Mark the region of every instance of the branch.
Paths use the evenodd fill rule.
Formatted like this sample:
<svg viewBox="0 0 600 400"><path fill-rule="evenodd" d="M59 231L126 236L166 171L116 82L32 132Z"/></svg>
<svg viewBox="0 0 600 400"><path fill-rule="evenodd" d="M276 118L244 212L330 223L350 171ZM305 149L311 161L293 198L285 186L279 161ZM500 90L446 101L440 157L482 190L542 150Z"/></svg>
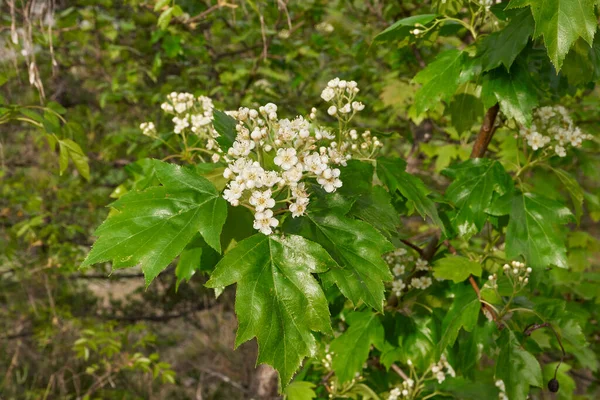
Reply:
<svg viewBox="0 0 600 400"><path fill-rule="evenodd" d="M473 149L471 154L471 158L480 158L484 156L487 150L489 144L496 130L496 124L495 124L499 110L499 106L500 105L496 104L488 109L485 115L483 123L478 135L473 146Z"/></svg>

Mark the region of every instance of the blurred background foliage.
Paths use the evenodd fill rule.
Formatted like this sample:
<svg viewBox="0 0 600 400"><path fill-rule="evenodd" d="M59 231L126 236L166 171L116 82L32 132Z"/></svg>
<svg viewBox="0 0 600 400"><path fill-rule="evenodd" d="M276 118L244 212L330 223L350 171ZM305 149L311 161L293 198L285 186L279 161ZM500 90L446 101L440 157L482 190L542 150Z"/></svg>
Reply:
<svg viewBox="0 0 600 400"><path fill-rule="evenodd" d="M464 110L441 106L422 121L413 118L412 101L417 86L410 80L444 47L460 45L459 26L448 25L436 35L418 39L429 43L424 47L411 38L398 45L373 43L373 38L393 22L410 15L427 13L439 5L447 14L460 11L459 2L403 1L321 1L179 0L175 3L134 0L0 0L0 305L0 399L73 398L172 398L233 399L249 398L254 388L256 350L252 342L232 351L234 335L233 292L228 289L217 303L199 273L177 289L173 273L164 273L146 290L140 272L110 272L110 265L84 271L78 269L92 241L92 232L108 214L107 199L131 188L142 158L167 156L160 143L142 135L138 127L141 121L165 122L159 106L168 93L179 90L212 97L219 110L275 102L285 116L306 113L322 100L318 96L329 79L338 76L359 82L362 100L372 111L362 113L357 123L389 139L387 151L407 158L410 171L419 173L432 187L446 184L439 172L455 160L466 160L470 153L469 140L478 129L485 109L475 101L466 116ZM585 312L596 318L599 276L583 272L598 266L600 203L598 158L583 152L563 161L571 164L584 187L588 215L579 226L585 232L571 235L569 256L577 272L556 276L568 297L573 292L587 300ZM567 58L564 71L550 80L555 89L549 103L559 102L572 109L580 126L595 136L600 129L600 97L597 89L575 90L568 85L580 74L576 60L570 70ZM510 160L512 134L501 129L491 150ZM530 182L537 187L561 189L560 181L541 175ZM598 349L598 329L585 331L596 353ZM595 384L596 376L583 375L584 385ZM408 218L405 230L417 229Z"/></svg>

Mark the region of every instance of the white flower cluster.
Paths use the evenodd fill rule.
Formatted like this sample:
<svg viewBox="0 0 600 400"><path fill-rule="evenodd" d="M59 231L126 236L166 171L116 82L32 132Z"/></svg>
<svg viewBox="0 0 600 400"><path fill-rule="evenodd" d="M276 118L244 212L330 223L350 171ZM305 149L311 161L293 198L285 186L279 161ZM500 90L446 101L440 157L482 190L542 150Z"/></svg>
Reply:
<svg viewBox="0 0 600 400"><path fill-rule="evenodd" d="M562 106L546 106L537 109L534 115L534 122L530 128L522 128L520 132L521 136L524 137L528 144L534 151L545 147L554 149L555 154L561 157L566 157L566 148L569 146L576 147L580 147L583 141L591 139L591 135L585 134L577 127L574 124L567 110Z"/></svg>
<svg viewBox="0 0 600 400"><path fill-rule="evenodd" d="M145 122L140 124L140 130L141 128L143 134L150 137L154 137L153 138L157 136L157 131L155 126L153 122Z"/></svg>
<svg viewBox="0 0 600 400"><path fill-rule="evenodd" d="M327 345L325 350L325 354L321 361L321 362L323 366L326 370L331 371L332 369L332 358L333 354L329 349L329 345Z"/></svg>
<svg viewBox="0 0 600 400"><path fill-rule="evenodd" d="M332 193L342 186L339 165L345 165L352 156L359 153L352 150L359 140L355 130L346 129L349 118L345 118L337 131L331 131L315 124L317 110L313 108L308 117L298 116L293 119L280 119L277 113L278 107L271 102L257 110L243 107L229 114L236 120L236 139L223 159L228 163L223 175L229 181L222 196L233 206L242 205L252 210L255 214L254 228L266 235L272 234L279 222L275 216L285 212L285 206L295 218L304 215L309 203L309 192L312 185L317 184L327 193ZM352 87L358 92L355 82ZM335 83L343 82L336 78Z"/></svg>
<svg viewBox="0 0 600 400"><path fill-rule="evenodd" d="M509 280L515 287L517 290L521 290L524 286L528 284L530 275L532 271L532 268L528 267L523 263L518 261L513 261L509 264L505 264L503 267L503 271L506 276ZM489 282L488 280L489 286L493 288L497 287L497 282L498 278L497 274L493 274L488 276Z"/></svg>
<svg viewBox="0 0 600 400"><path fill-rule="evenodd" d="M432 373L437 380L440 384L446 379L446 375L449 375L454 378L456 375L454 370L452 366L448 362L445 356L442 355L439 362L435 364L432 364L430 368Z"/></svg>
<svg viewBox="0 0 600 400"><path fill-rule="evenodd" d="M499 400L509 400L507 395L506 394L505 382L504 384L503 380L498 380L495 382L495 386L499 389L499 397L498 395Z"/></svg>
<svg viewBox="0 0 600 400"><path fill-rule="evenodd" d="M168 114L172 114L173 130L176 134L186 135L188 131L197 136L205 142L203 144L209 153L214 153L212 161L217 162L220 157L217 153L221 152L214 138L219 136L212 125L214 108L212 100L205 96L196 97L190 93L183 93L171 92L167 97L167 101L161 104L161 109ZM156 137L156 130L152 122L145 122L140 125L144 135Z"/></svg>
<svg viewBox="0 0 600 400"><path fill-rule="evenodd" d="M412 277L408 286L405 282L406 274L409 273L430 271L431 268L426 260L414 257L407 254L407 250L403 248L399 248L387 254L383 257L390 267L394 276L394 280L392 282L392 291L397 297L401 296L404 289L411 288L424 290L433 284L430 276Z"/></svg>
<svg viewBox="0 0 600 400"><path fill-rule="evenodd" d="M415 384L414 380L410 379L410 378L402 382L402 387L397 387L391 390L388 397L388 400L396 400L404 398L408 398Z"/></svg>

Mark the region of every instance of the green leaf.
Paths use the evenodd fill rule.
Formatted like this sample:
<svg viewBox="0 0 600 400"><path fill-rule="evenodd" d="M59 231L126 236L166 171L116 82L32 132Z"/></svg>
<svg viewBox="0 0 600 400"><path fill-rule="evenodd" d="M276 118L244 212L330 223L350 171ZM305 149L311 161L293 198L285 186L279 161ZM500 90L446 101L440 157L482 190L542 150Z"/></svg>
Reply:
<svg viewBox="0 0 600 400"><path fill-rule="evenodd" d="M504 328L497 342L500 348L500 353L496 362L495 377L504 381L507 397L512 400L526 400L530 390L530 385L539 387L543 387L542 376L542 372L539 364L535 357L521 347L517 339L512 331Z"/></svg>
<svg viewBox="0 0 600 400"><path fill-rule="evenodd" d="M500 110L509 118L514 118L518 123L529 126L532 119L532 111L538 104L538 100L536 90L530 75L526 69L518 64L514 64L511 69L510 73L503 68L496 68L489 73L483 83L482 96L485 105L488 109L497 102L500 104Z"/></svg>
<svg viewBox="0 0 600 400"><path fill-rule="evenodd" d="M549 169L555 173L563 185L563 186L568 192L572 200L575 211L575 217L578 224L583 213L583 208L584 194L583 190L575 178L570 174L562 169L549 167Z"/></svg>
<svg viewBox="0 0 600 400"><path fill-rule="evenodd" d="M506 234L506 255L508 259L517 259L522 255L525 259L527 265L533 268L545 268L551 265L563 268L568 268L564 236L555 225L567 223L572 220L572 214L568 209L559 203L532 193L516 194L512 199L510 213L510 218Z"/></svg>
<svg viewBox="0 0 600 400"><path fill-rule="evenodd" d="M584 85L590 82L600 79L600 35L596 35L592 47L591 47L582 39L577 40L567 55L564 61L561 72L566 76L570 84L575 86L580 85Z"/></svg>
<svg viewBox="0 0 600 400"><path fill-rule="evenodd" d="M294 226L290 226L295 232L322 245L339 264L320 276L325 284L329 285L333 284L337 285L341 292L357 306L361 301L381 312L383 311L384 293L384 281L389 281L393 279L388 266L381 257L384 253L394 250L394 246L372 226L364 222L346 217L336 211L309 212L306 217L298 218Z"/></svg>
<svg viewBox="0 0 600 400"><path fill-rule="evenodd" d="M206 286L212 288L222 287L237 283L236 302L235 308L239 325L236 337L236 347L254 337L258 340L259 352L257 362L270 364L279 371L281 383L285 386L290 380L304 358L316 352L316 342L311 330L331 334L330 317L326 298L318 283L312 274L324 272L337 266L335 262L320 245L293 234L285 237L268 236L257 234L242 241L225 255L217 265Z"/></svg>
<svg viewBox="0 0 600 400"><path fill-rule="evenodd" d="M405 172L406 164L402 159L390 157L381 157L377 159L377 175L386 185L392 194L397 190L402 194L419 213L424 218L427 216L445 232L445 228L439 216L434 202L426 196L432 192L426 187L422 181L409 173Z"/></svg>
<svg viewBox="0 0 600 400"><path fill-rule="evenodd" d="M350 328L331 342L330 348L333 353L333 368L339 380L343 383L351 380L355 377L355 373L361 371L363 366L367 359L372 345L381 350L384 345L384 329L377 315L368 311L363 312L355 312L347 316L347 321Z"/></svg>
<svg viewBox="0 0 600 400"><path fill-rule="evenodd" d="M507 71L508 71L518 55L525 47L534 31L534 21L529 10L522 10L515 15L503 29L482 38L480 46L478 48L478 54L481 60L483 71L489 71L503 64Z"/></svg>
<svg viewBox="0 0 600 400"><path fill-rule="evenodd" d="M172 0L157 0L155 5L154 7L154 11L156 11L156 12L160 10L164 7L170 4Z"/></svg>
<svg viewBox="0 0 600 400"><path fill-rule="evenodd" d="M396 232L396 228L400 223L400 217L391 203L391 196L382 186L373 186L370 193L365 194L358 197L351 210L350 215L354 216L366 222L375 227L384 234L388 236Z"/></svg>
<svg viewBox="0 0 600 400"><path fill-rule="evenodd" d="M464 52L457 50L449 50L438 55L434 61L421 71L414 77L414 81L423 85L416 93L414 102L416 109L416 114L419 115L430 109L435 107L440 101L448 101L458 88L460 84L466 81L465 76L462 74L464 61Z"/></svg>
<svg viewBox="0 0 600 400"><path fill-rule="evenodd" d="M470 130L475 122L483 115L483 104L479 98L469 93L457 93L452 99L448 107L448 112L450 113L452 124L456 129L459 134Z"/></svg>
<svg viewBox="0 0 600 400"><path fill-rule="evenodd" d="M458 233L466 239L481 231L488 217L486 210L490 205L495 192L500 197L513 189L513 182L500 163L489 159L483 158L479 159L471 159L444 169L443 174L453 179L452 184L447 188L445 197L457 206L457 212L452 218L452 223Z"/></svg>
<svg viewBox="0 0 600 400"><path fill-rule="evenodd" d="M304 381L294 381L289 384L284 391L286 400L311 400L316 399L317 395L314 390L315 386L313 383Z"/></svg>
<svg viewBox="0 0 600 400"><path fill-rule="evenodd" d="M543 36L549 57L558 72L561 68L564 58L575 41L581 37L591 46L598 24L594 10L594 0L547 0L543 1L531 0L511 0L508 9L530 6L536 24L534 38Z"/></svg>
<svg viewBox="0 0 600 400"><path fill-rule="evenodd" d="M178 263L175 270L175 274L177 278L176 289L177 291L182 281L188 282L200 266L204 247L206 243L198 234L185 248L180 254Z"/></svg>
<svg viewBox="0 0 600 400"><path fill-rule="evenodd" d="M59 155L60 175L64 172L68 166L68 159L70 158L79 172L88 182L90 178L89 171L89 166L87 160L87 158L78 144L69 139L58 139L59 147Z"/></svg>
<svg viewBox="0 0 600 400"><path fill-rule="evenodd" d="M234 118L219 110L214 110L213 113L214 120L213 121L213 125L215 129L219 135L216 139L220 146L226 152L233 144L237 135L235 128L236 124L236 120Z"/></svg>
<svg viewBox="0 0 600 400"><path fill-rule="evenodd" d="M188 169L155 160L155 170L160 183L164 186L150 188L142 192L129 192L110 205L119 212L110 215L107 219L96 231L97 240L82 266L87 266L97 263L112 260L114 268L124 268L140 264L146 280L147 286L180 253L198 231L208 244L216 250L220 252L220 233L226 218L227 210L226 203L210 182Z"/></svg>
<svg viewBox="0 0 600 400"><path fill-rule="evenodd" d="M401 41L411 35L410 31L416 28L418 24L421 29L436 18L437 14L423 14L421 15L414 15L397 21L386 29L378 34L375 38L376 41Z"/></svg>
<svg viewBox="0 0 600 400"><path fill-rule="evenodd" d="M446 314L442 323L441 338L438 345L437 354L439 356L443 353L448 346L452 346L455 342L461 327L470 333L477 323L478 318L481 306L476 294L470 286L461 284L454 287L454 301Z"/></svg>
<svg viewBox="0 0 600 400"><path fill-rule="evenodd" d="M571 366L565 363L560 364L560 368L557 362L553 363L545 364L543 367L543 381L548 382L554 378L555 371L558 369L556 376L560 386L555 398L558 400L572 400L576 389L576 384L573 378L567 372L571 370Z"/></svg>
<svg viewBox="0 0 600 400"><path fill-rule="evenodd" d="M173 16L174 11L174 7L170 7L166 9L160 14L160 15L157 22L158 27L162 30L165 30L168 26Z"/></svg>
<svg viewBox="0 0 600 400"><path fill-rule="evenodd" d="M451 280L456 283L460 283L467 279L472 275L480 277L482 273L481 265L464 257L454 255L450 255L446 257L438 260L434 264L433 269L433 273L436 278L441 279Z"/></svg>

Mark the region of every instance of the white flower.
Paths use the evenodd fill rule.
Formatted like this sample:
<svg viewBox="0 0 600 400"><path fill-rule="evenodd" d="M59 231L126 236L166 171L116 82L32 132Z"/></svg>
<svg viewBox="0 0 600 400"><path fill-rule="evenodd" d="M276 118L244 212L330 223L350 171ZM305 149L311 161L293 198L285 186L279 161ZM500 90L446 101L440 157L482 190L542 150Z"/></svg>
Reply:
<svg viewBox="0 0 600 400"><path fill-rule="evenodd" d="M211 160L215 163L219 162L220 158L220 155L215 153L211 156Z"/></svg>
<svg viewBox="0 0 600 400"><path fill-rule="evenodd" d="M395 388L391 390L388 397L388 400L398 400L398 399L402 394L401 390L399 388Z"/></svg>
<svg viewBox="0 0 600 400"><path fill-rule="evenodd" d="M280 222L275 218L273 218L273 211L269 209L265 210L266 211L256 213L254 223L253 225L254 229L258 230L265 235L269 235L273 232L272 228L277 227Z"/></svg>
<svg viewBox="0 0 600 400"><path fill-rule="evenodd" d="M224 190L223 194L223 198L227 201L233 206L237 206L239 204L239 200L243 193L245 189L245 185L242 183L240 183L233 181L228 184L228 188Z"/></svg>
<svg viewBox="0 0 600 400"><path fill-rule="evenodd" d="M327 85L330 88L337 88L340 81L340 79L336 77L332 80L329 81Z"/></svg>
<svg viewBox="0 0 600 400"><path fill-rule="evenodd" d="M337 112L337 107L335 106L330 106L327 111L328 114L332 116L336 114Z"/></svg>
<svg viewBox="0 0 600 400"><path fill-rule="evenodd" d="M295 218L304 215L307 205L301 202L290 203L289 209L292 213L292 217Z"/></svg>
<svg viewBox="0 0 600 400"><path fill-rule="evenodd" d="M311 155L305 156L304 161L304 166L305 170L313 173L316 175L320 175L327 169L328 165L328 157L325 155L321 155L314 151Z"/></svg>
<svg viewBox="0 0 600 400"><path fill-rule="evenodd" d="M352 109L350 104L345 104L341 109L340 107L339 112L345 114L349 113L353 110Z"/></svg>
<svg viewBox="0 0 600 400"><path fill-rule="evenodd" d="M265 110L267 114L276 113L278 108L274 103L268 103L264 106L264 110Z"/></svg>
<svg viewBox="0 0 600 400"><path fill-rule="evenodd" d="M528 138L528 145L534 150L538 150L538 149L543 147L550 141L549 137L544 136L537 132L533 132Z"/></svg>
<svg viewBox="0 0 600 400"><path fill-rule="evenodd" d="M143 135L145 135L151 137L156 137L157 132L155 126L153 122L143 122L145 123L140 124L140 128L142 131Z"/></svg>
<svg viewBox="0 0 600 400"><path fill-rule="evenodd" d="M274 186L277 184L282 183L282 179L276 171L266 171L262 176L262 185L269 188Z"/></svg>
<svg viewBox="0 0 600 400"><path fill-rule="evenodd" d="M336 93L335 94L335 90L329 87L327 87L322 91L321 96L322 99L328 102L334 98Z"/></svg>
<svg viewBox="0 0 600 400"><path fill-rule="evenodd" d="M186 114L183 118L178 117L174 117L172 120L175 126L173 131L177 134L181 133L185 128L189 127L189 122L188 117L190 116Z"/></svg>
<svg viewBox="0 0 600 400"><path fill-rule="evenodd" d="M352 103L352 109L356 111L362 111L365 107L365 105L364 104L360 102L355 101L353 102Z"/></svg>
<svg viewBox="0 0 600 400"><path fill-rule="evenodd" d="M302 178L302 174L303 170L302 164L298 163L297 165L292 168L288 170L283 172L282 177L286 183L287 182L292 187L296 185Z"/></svg>
<svg viewBox="0 0 600 400"><path fill-rule="evenodd" d="M416 270L419 271L428 271L429 269L428 263L426 260L419 258L416 262Z"/></svg>
<svg viewBox="0 0 600 400"><path fill-rule="evenodd" d="M251 189L257 187L257 188L261 187L263 183L264 170L257 162L251 166L246 167L236 179L237 181L245 184L246 188Z"/></svg>
<svg viewBox="0 0 600 400"><path fill-rule="evenodd" d="M556 145L555 147L555 151L557 155L561 157L565 157L566 155L566 151L564 147L560 145Z"/></svg>
<svg viewBox="0 0 600 400"><path fill-rule="evenodd" d="M268 189L262 192L258 191L254 191L251 196L249 200L250 204L255 207L256 211L260 212L274 207L275 205L275 200L271 197L272 193L270 189Z"/></svg>
<svg viewBox="0 0 600 400"><path fill-rule="evenodd" d="M327 168L322 174L318 179L317 177L317 182L321 185L326 192L331 193L335 191L338 188L342 186L342 181L338 178L340 175L340 170L336 168L337 169L333 169Z"/></svg>
<svg viewBox="0 0 600 400"><path fill-rule="evenodd" d="M398 298L399 297L401 296L402 289L403 291L406 287L406 284L404 283L402 279L397 279L392 282L392 290Z"/></svg>
<svg viewBox="0 0 600 400"><path fill-rule="evenodd" d="M278 149L277 155L274 159L274 163L279 166L284 170L288 170L292 168L298 161L296 150L293 148L287 148L283 149Z"/></svg>
<svg viewBox="0 0 600 400"><path fill-rule="evenodd" d="M423 290L432 285L432 281L431 277L424 276L420 278L412 278L410 285L412 287L416 289L421 289Z"/></svg>
<svg viewBox="0 0 600 400"><path fill-rule="evenodd" d="M398 276L404 274L405 270L405 265L397 263L393 268L393 271L394 275Z"/></svg>

